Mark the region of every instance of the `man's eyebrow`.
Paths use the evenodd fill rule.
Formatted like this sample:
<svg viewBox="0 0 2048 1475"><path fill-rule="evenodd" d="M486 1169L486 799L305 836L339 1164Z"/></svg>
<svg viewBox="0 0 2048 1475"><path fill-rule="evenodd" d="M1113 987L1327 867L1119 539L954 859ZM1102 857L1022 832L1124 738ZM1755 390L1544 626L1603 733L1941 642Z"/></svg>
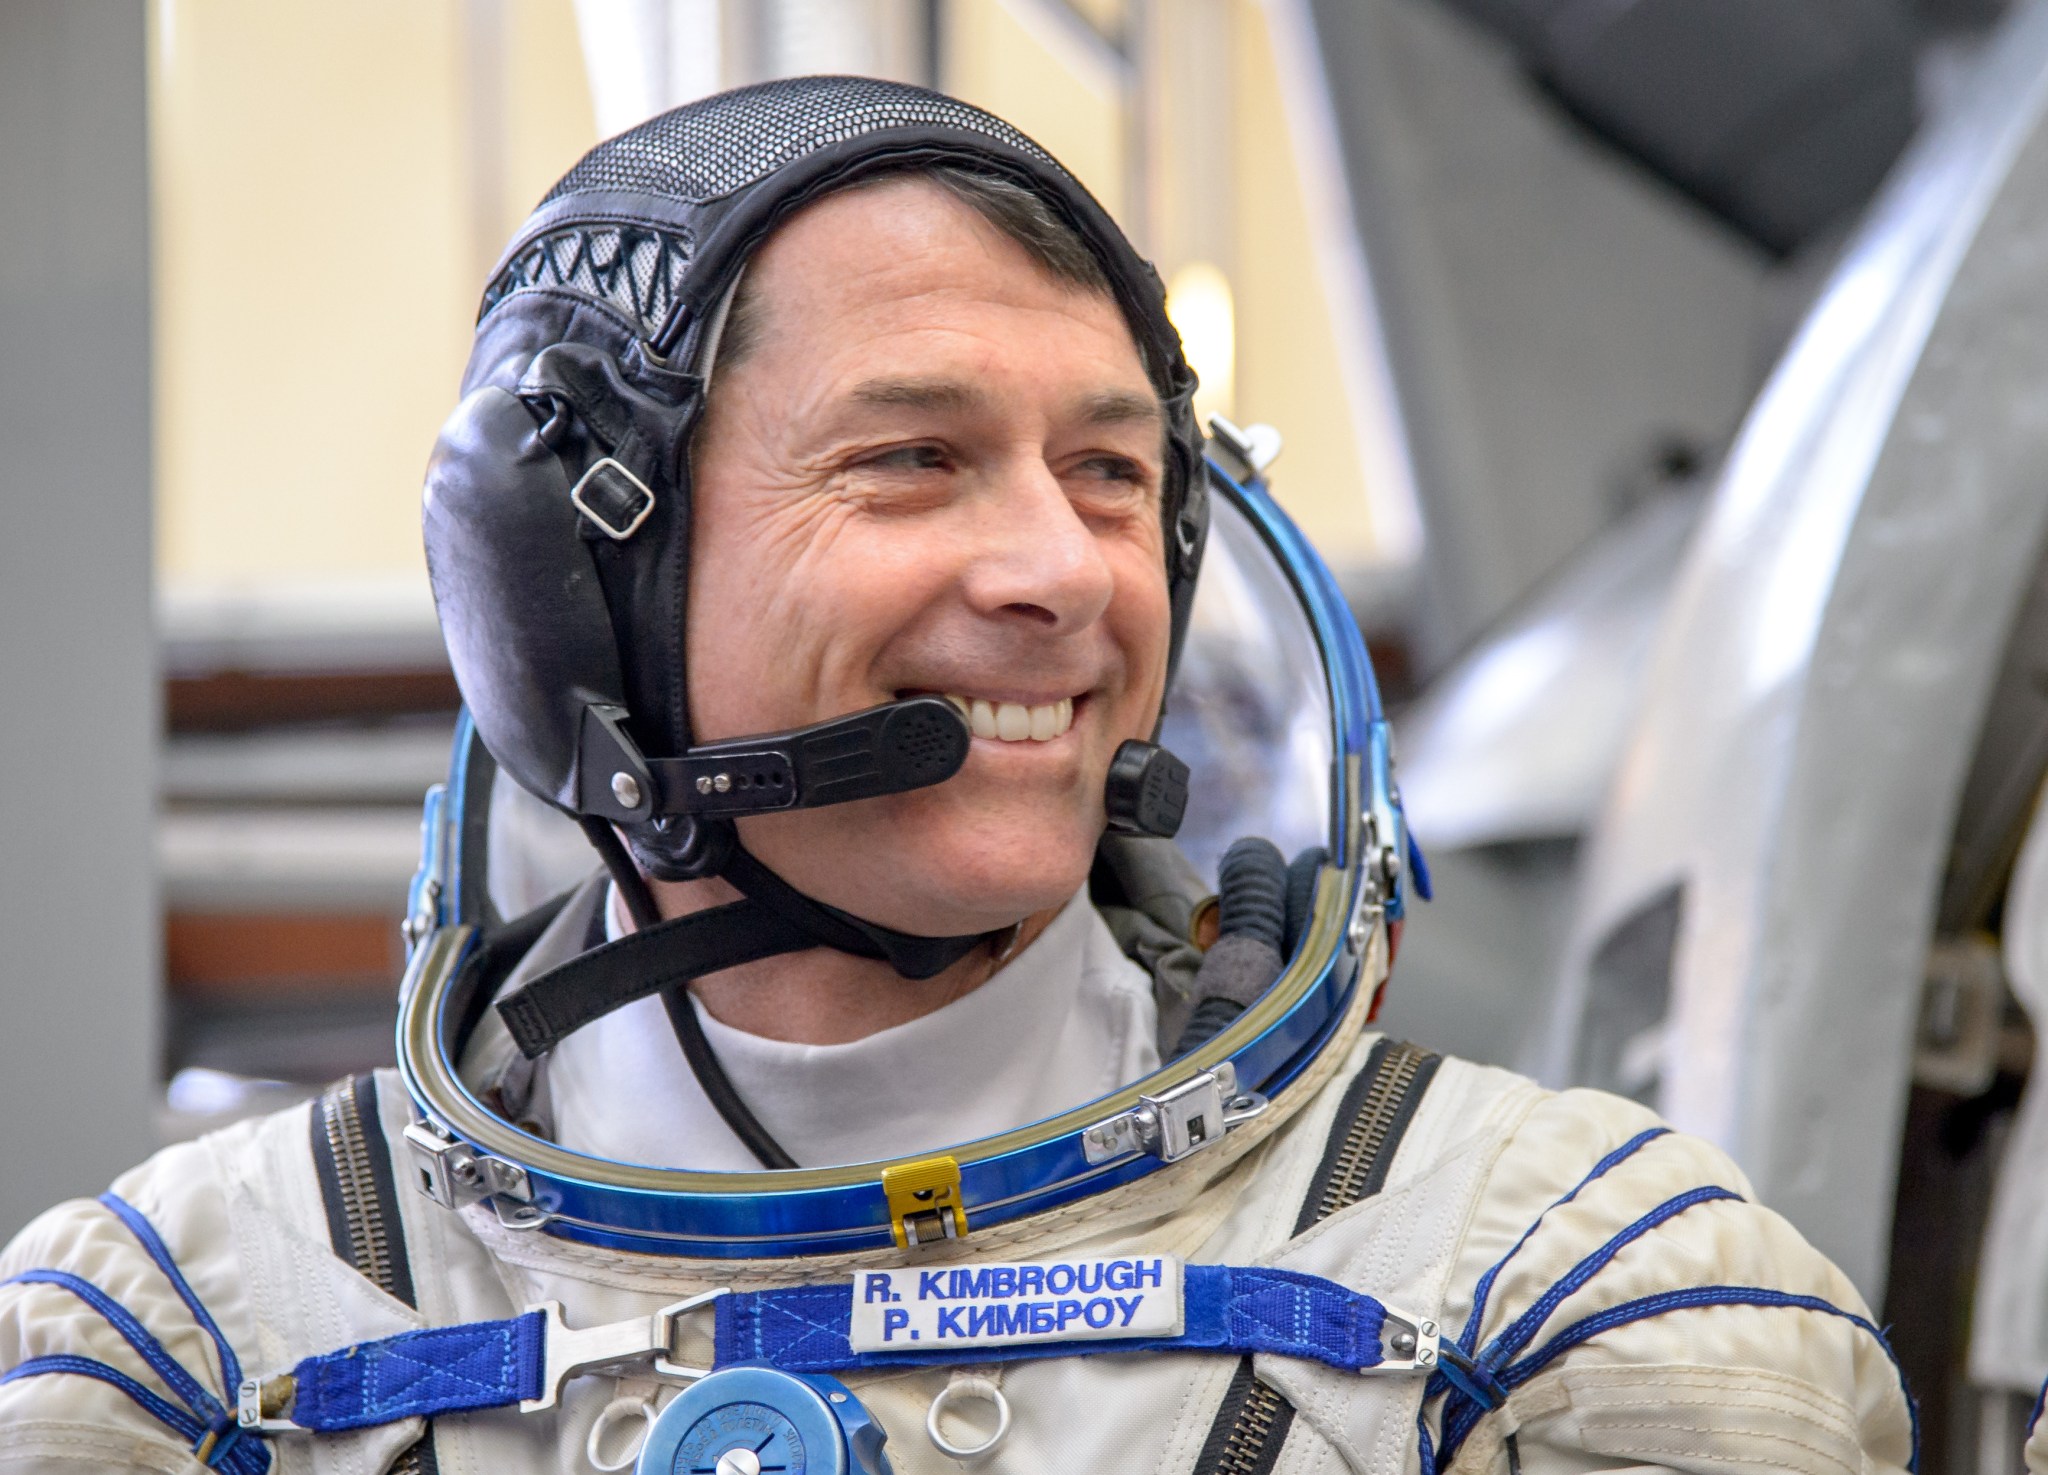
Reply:
<svg viewBox="0 0 2048 1475"><path fill-rule="evenodd" d="M1082 406L1083 419L1093 425L1112 425L1138 422L1162 425L1166 415L1157 397L1118 390L1098 392L1087 397Z"/></svg>
<svg viewBox="0 0 2048 1475"><path fill-rule="evenodd" d="M954 380L934 379L873 379L861 383L852 390L851 397L855 402L877 406L958 412L976 408L985 403L987 396L977 388Z"/></svg>
<svg viewBox="0 0 2048 1475"><path fill-rule="evenodd" d="M980 387L948 379L882 378L865 381L855 386L850 397L859 404L957 413L984 408L991 397ZM1122 390L1103 390L1086 395L1080 403L1081 418L1087 423L1100 426L1134 423L1163 424L1164 412L1156 397Z"/></svg>

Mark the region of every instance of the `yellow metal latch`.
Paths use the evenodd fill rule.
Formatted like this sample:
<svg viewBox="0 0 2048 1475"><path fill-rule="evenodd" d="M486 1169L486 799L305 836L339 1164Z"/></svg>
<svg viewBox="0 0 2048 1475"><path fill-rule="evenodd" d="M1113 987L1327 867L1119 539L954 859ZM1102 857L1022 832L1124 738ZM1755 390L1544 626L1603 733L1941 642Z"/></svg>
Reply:
<svg viewBox="0 0 2048 1475"><path fill-rule="evenodd" d="M967 1219L961 1203L961 1172L955 1157L941 1156L885 1169L882 1184L889 1207L892 1231L897 1247L905 1249L947 1238L964 1238L968 1231Z"/></svg>

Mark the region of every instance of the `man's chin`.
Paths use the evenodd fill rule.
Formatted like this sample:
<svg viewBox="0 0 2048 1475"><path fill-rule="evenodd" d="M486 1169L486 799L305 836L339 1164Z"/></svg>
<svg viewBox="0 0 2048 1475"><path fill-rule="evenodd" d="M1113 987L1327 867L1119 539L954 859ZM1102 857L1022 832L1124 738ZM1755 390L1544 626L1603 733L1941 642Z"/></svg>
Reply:
<svg viewBox="0 0 2048 1475"><path fill-rule="evenodd" d="M870 852L820 880L810 893L872 922L922 936L951 936L1000 930L1039 913L1064 905L1085 883L1089 865L1047 860L1039 864L948 866L942 856L902 856L894 865L884 852ZM851 874L860 877L853 885L846 884Z"/></svg>
<svg viewBox="0 0 2048 1475"><path fill-rule="evenodd" d="M1097 831L1078 815L1066 824L1047 824L1051 803L1035 810L1007 803L943 808L921 804L902 814L868 812L859 826L820 822L830 811L743 824L744 838L757 856L805 893L881 925L921 935L944 936L996 930L1068 901L1085 882L1093 863Z"/></svg>

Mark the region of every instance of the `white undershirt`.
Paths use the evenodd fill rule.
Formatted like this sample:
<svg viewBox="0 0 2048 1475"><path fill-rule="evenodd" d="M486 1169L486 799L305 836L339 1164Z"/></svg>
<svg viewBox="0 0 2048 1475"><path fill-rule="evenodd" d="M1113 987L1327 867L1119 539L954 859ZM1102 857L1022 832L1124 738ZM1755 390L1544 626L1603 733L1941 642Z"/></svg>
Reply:
<svg viewBox="0 0 2048 1475"><path fill-rule="evenodd" d="M1068 903L1041 935L977 989L932 1013L850 1043L812 1046L762 1038L724 1025L696 1004L705 1035L738 1092L768 1131L801 1166L840 1165L936 1150L1039 1120L1099 1097L1159 1068L1150 977L1124 955L1084 891ZM760 1165L717 1115L683 1058L661 1000L651 997L611 1013L557 1045L545 1072L555 1140L574 1151L641 1165L715 1171L754 1171ZM606 917L610 936L623 931L615 892Z"/></svg>

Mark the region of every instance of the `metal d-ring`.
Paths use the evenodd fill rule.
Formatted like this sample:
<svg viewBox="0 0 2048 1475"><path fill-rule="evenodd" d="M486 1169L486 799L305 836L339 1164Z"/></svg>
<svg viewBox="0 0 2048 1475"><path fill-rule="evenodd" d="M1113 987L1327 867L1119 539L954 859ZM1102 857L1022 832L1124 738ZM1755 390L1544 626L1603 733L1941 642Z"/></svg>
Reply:
<svg viewBox="0 0 2048 1475"><path fill-rule="evenodd" d="M981 1376L965 1376L952 1379L933 1400L926 1419L926 1431L933 1445L942 1453L955 1459L970 1460L991 1454L1005 1440L1011 1424L1011 1410L1006 1398L995 1382ZM980 1399L993 1405L998 1416L994 1432L980 1445L966 1446L953 1444L941 1433L940 1418L955 1399L968 1397Z"/></svg>

